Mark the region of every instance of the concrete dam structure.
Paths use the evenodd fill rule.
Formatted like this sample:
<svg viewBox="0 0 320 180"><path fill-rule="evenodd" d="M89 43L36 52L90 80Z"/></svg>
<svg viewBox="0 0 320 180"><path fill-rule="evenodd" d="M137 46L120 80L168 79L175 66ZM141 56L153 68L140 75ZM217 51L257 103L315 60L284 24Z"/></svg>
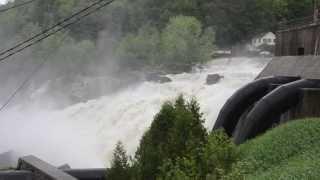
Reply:
<svg viewBox="0 0 320 180"><path fill-rule="evenodd" d="M234 138L235 143L240 144L265 132L269 129L283 123L300 118L320 117L320 56L286 56L282 57L275 57L265 68L255 80L237 91L226 103L220 112L213 130L221 128L225 129L226 133Z"/></svg>
<svg viewBox="0 0 320 180"><path fill-rule="evenodd" d="M13 169L1 170L0 173L0 179L3 180L105 180L106 169L72 169L67 165L59 167L55 167L40 159L34 156L26 156L21 158L20 157L17 168Z"/></svg>

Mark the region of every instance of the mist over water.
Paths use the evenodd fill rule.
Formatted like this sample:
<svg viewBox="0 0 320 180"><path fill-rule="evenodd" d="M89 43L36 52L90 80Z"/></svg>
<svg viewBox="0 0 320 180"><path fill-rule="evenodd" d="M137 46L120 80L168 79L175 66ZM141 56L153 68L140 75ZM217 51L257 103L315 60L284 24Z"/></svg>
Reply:
<svg viewBox="0 0 320 180"><path fill-rule="evenodd" d="M74 168L84 168L103 167L108 166L115 143L120 140L125 144L126 148L130 154L134 153L141 137L145 131L150 125L154 116L159 110L162 104L168 100L172 100L182 93L187 97L194 97L199 101L201 109L206 120L205 125L210 131L216 119L219 111L227 99L240 87L253 80L267 63L268 59L233 58L231 59L221 59L215 60L207 64L204 69L196 69L191 73L186 73L174 75L168 75L173 81L165 84L161 84L150 82L140 82L104 96L81 103L72 105L63 109L52 109L41 101L37 101L31 102L27 105L17 104L1 114L0 139L0 152L4 152L9 150L13 150L17 157L32 154L51 163L56 166L68 163ZM217 84L209 86L205 84L207 75L217 73L225 77ZM38 93L47 90L45 85L41 89L35 90L34 93ZM35 96L35 94L30 94L30 96Z"/></svg>

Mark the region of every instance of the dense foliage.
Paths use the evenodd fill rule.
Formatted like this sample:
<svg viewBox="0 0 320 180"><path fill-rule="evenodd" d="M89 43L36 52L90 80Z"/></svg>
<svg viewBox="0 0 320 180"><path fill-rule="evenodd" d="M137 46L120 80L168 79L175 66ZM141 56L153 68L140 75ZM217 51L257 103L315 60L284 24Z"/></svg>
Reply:
<svg viewBox="0 0 320 180"><path fill-rule="evenodd" d="M73 26L69 27L66 31L55 36L32 49L31 58L36 59L34 54L41 54L46 57L50 54L55 57L52 62L57 59L64 59L63 47L70 47L76 52L68 54L68 60L64 61L82 69L94 61L105 61L104 56L113 56L119 64L137 68L148 67L164 69L171 68L180 70L187 70L190 65L204 62L210 59L209 55L216 45L222 47L227 47L247 40L260 33L275 30L278 21L294 19L312 14L312 0L192 0L178 0L174 1L166 0L159 1L155 0L117 0L107 8L90 16ZM75 0L41 0L29 5L8 11L0 16L0 36L3 49L11 46L16 42L25 39L64 18L96 1L94 0L79 1ZM10 6L16 3L24 2L24 0L16 0L4 6ZM90 53L84 56L77 54L81 51ZM66 68L66 71L74 71Z"/></svg>
<svg viewBox="0 0 320 180"><path fill-rule="evenodd" d="M208 134L203 126L203 120L198 103L193 99L187 101L181 96L174 102L168 102L163 105L160 111L155 117L153 122L142 138L134 159L131 163L131 167L127 167L127 171L131 172L131 179L144 180L193 180L218 179L231 170L231 166L238 158L236 147L223 131L218 131ZM116 168L113 164L110 171ZM117 159L115 155L114 159Z"/></svg>
<svg viewBox="0 0 320 180"><path fill-rule="evenodd" d="M231 140L221 129L207 134L202 125L203 120L196 101L192 100L187 102L180 96L175 103L168 102L163 105L161 110L155 117L154 121L149 129L142 138L134 159L128 167L127 156L124 164L118 173L123 172L130 172L126 179L143 180L231 180L237 179L254 180L281 179L294 179L305 180L318 179L320 173L319 168L320 148L320 123L319 119L308 119L295 121L281 126L271 130L265 134L244 144L237 146ZM114 160L109 171L117 174L116 166ZM115 154L113 159L122 159L116 157L120 156ZM114 176L114 180L122 178Z"/></svg>
<svg viewBox="0 0 320 180"><path fill-rule="evenodd" d="M210 54L213 49L214 35L212 29L205 29L204 31L200 21L193 17L181 16L170 18L167 26L161 32L155 28L150 26L145 26L139 30L137 34L130 34L121 41L117 49L117 52L121 60L130 61L134 61L140 65L144 64L148 64L154 67L164 68L170 70L180 69L181 70L188 70L193 64L205 62L210 59Z"/></svg>

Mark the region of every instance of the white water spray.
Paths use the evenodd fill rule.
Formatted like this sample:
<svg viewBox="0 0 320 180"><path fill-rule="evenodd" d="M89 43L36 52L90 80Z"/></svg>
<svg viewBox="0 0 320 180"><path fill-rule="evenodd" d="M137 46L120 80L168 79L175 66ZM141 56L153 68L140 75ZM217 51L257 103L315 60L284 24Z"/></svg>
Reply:
<svg viewBox="0 0 320 180"><path fill-rule="evenodd" d="M209 63L205 69L195 71L195 72L168 76L173 80L171 83L161 84L146 82L131 86L116 93L83 103L77 104L62 110L48 110L42 106L36 105L28 107L18 107L12 108L4 113L1 118L0 135L0 152L12 150L19 156L32 154L57 166L66 163L70 164L74 168L88 168L108 166L115 143L120 140L124 143L129 153L133 154L135 151L142 135L150 125L154 116L159 110L162 104L168 100L172 100L182 93L188 97L195 96L200 104L201 110L204 114L206 119L205 126L210 130L213 126L219 111L227 99L239 88L254 79L269 60L263 59L233 58L232 60L226 59L220 59ZM211 86L205 84L207 75L213 73L217 73L225 77L219 83Z"/></svg>

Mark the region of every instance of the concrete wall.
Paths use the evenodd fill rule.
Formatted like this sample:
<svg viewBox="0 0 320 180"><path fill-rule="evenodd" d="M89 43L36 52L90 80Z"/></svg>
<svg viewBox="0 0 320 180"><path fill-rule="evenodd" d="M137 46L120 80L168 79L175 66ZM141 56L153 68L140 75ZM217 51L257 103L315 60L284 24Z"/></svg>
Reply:
<svg viewBox="0 0 320 180"><path fill-rule="evenodd" d="M289 56L285 57L275 57L267 66L261 73L258 77L258 78L270 76L299 76L306 79L320 79L320 57L318 56Z"/></svg>
<svg viewBox="0 0 320 180"><path fill-rule="evenodd" d="M5 171L0 171L0 180L33 180L33 175L31 171L18 171L12 170L9 170Z"/></svg>
<svg viewBox="0 0 320 180"><path fill-rule="evenodd" d="M77 180L77 179L68 174L45 162L33 156L27 156L25 157L24 157L19 160L18 169L19 170L23 170L32 172L33 176L33 179L38 180Z"/></svg>
<svg viewBox="0 0 320 180"><path fill-rule="evenodd" d="M65 165L57 168L45 162L34 156L27 156L19 159L18 167L14 170L6 170L4 171L0 170L0 180L58 180L78 180L76 179L83 180L105 180L106 169L102 168L103 169L70 169L69 165Z"/></svg>

